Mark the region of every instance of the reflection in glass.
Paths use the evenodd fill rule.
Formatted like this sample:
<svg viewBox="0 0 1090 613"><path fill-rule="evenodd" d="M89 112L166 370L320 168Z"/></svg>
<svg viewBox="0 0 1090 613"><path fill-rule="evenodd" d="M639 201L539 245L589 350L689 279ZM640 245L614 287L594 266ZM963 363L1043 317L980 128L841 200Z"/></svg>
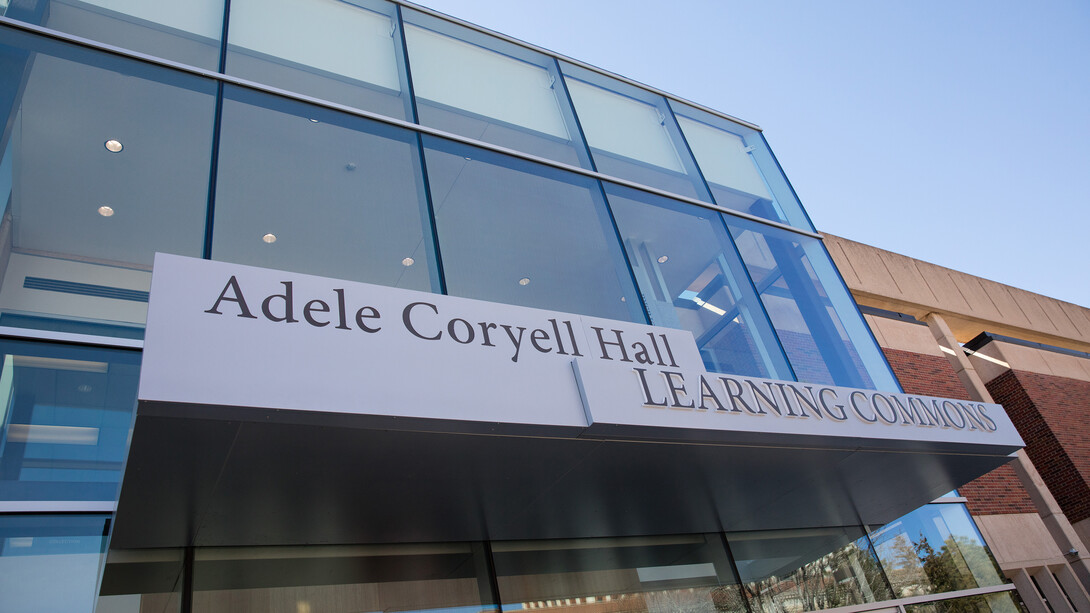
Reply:
<svg viewBox="0 0 1090 613"><path fill-rule="evenodd" d="M230 86L224 95L212 254L213 259L377 284L429 291L438 288L415 134L399 128Z"/></svg>
<svg viewBox="0 0 1090 613"><path fill-rule="evenodd" d="M156 251L200 257L203 248L214 103L214 85L210 81L4 29L0 31L1 85L5 98L14 101L7 125L2 184L11 186L9 204L0 223L0 267L3 285L0 291L0 323L123 336L139 335L145 319L152 260Z"/></svg>
<svg viewBox="0 0 1090 613"><path fill-rule="evenodd" d="M901 391L879 349L819 240L795 234L776 228L735 218L726 218L731 233L796 375L799 381L858 388Z"/></svg>
<svg viewBox="0 0 1090 613"><path fill-rule="evenodd" d="M790 380L793 376L719 214L715 212L607 183L606 190L610 205L653 325L685 329L692 332L705 364L710 371Z"/></svg>
<svg viewBox="0 0 1090 613"><path fill-rule="evenodd" d="M140 357L139 352L4 340L0 345L0 423L0 500L115 500L136 401Z"/></svg>
<svg viewBox="0 0 1090 613"><path fill-rule="evenodd" d="M662 97L579 67L564 62L565 81L596 166L599 172L689 197L711 201L685 145L671 111Z"/></svg>
<svg viewBox="0 0 1090 613"><path fill-rule="evenodd" d="M501 601L504 611L556 607L592 611L656 612L708 612L723 611L743 613L746 609L719 534L695 534L691 535L631 538L504 542L492 543L492 549Z"/></svg>
<svg viewBox="0 0 1090 613"><path fill-rule="evenodd" d="M229 74L292 91L401 119L409 118L410 109L401 56L401 40L393 4L368 0L231 0L226 69Z"/></svg>
<svg viewBox="0 0 1090 613"><path fill-rule="evenodd" d="M1005 582L963 504L936 504L922 507L888 524L871 535L875 550L898 597L906 597L1005 584Z"/></svg>
<svg viewBox="0 0 1090 613"><path fill-rule="evenodd" d="M94 608L99 569L104 551L109 517L105 515L0 515L0 593L5 611L31 611L43 613L91 613Z"/></svg>
<svg viewBox="0 0 1090 613"><path fill-rule="evenodd" d="M693 107L672 101L670 105L676 111L679 125L718 205L808 230L813 228L761 133L755 130Z"/></svg>
<svg viewBox="0 0 1090 613"><path fill-rule="evenodd" d="M157 613L180 612L182 597L184 552L180 549L161 549L119 550L113 549L108 553L95 613L137 613L145 611L153 611Z"/></svg>
<svg viewBox="0 0 1090 613"><path fill-rule="evenodd" d="M931 603L915 605L908 605L904 607L906 613L1021 613L1025 610L1017 605L1014 599L1014 594L1010 592L998 593L954 599L943 600Z"/></svg>
<svg viewBox="0 0 1090 613"><path fill-rule="evenodd" d="M452 295L622 320L644 322L642 310L598 187L593 179L432 137L425 137L427 166L448 293Z"/></svg>
<svg viewBox="0 0 1090 613"><path fill-rule="evenodd" d="M866 536L860 527L840 527L727 534L727 539L737 565L745 592L754 613L794 613L881 601L892 597L876 557L871 552Z"/></svg>
<svg viewBox="0 0 1090 613"><path fill-rule="evenodd" d="M410 9L404 9L405 37L420 123L464 136L577 166L588 166L569 105L553 59L521 47Z"/></svg>
<svg viewBox="0 0 1090 613"><path fill-rule="evenodd" d="M211 70L218 68L224 6L223 0L190 0L186 2L150 2L145 0L39 0L31 2L3 1L0 11L7 17L139 52Z"/></svg>
<svg viewBox="0 0 1090 613"><path fill-rule="evenodd" d="M322 613L356 613L360 611L487 610L491 599L486 596L488 582L483 547L477 544L449 543L450 544L210 548L196 549L193 582L193 612L210 613L265 610Z"/></svg>

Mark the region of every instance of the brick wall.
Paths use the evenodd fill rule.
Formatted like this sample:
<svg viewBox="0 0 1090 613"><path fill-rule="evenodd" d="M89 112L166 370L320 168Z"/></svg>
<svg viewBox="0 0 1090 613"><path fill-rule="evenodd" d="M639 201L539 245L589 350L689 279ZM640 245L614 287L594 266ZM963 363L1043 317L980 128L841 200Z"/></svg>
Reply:
<svg viewBox="0 0 1090 613"><path fill-rule="evenodd" d="M971 399L948 360L943 356L930 355L887 348L882 349L906 393L933 396L963 400Z"/></svg>
<svg viewBox="0 0 1090 613"><path fill-rule="evenodd" d="M946 357L918 353L887 348L883 348L888 361L906 393L969 400L970 396ZM959 493L968 499L968 509L972 515L987 515L1036 512L1034 505L1012 469L1008 464L958 488Z"/></svg>
<svg viewBox="0 0 1090 613"><path fill-rule="evenodd" d="M1026 452L1070 521L1077 522L1090 517L1090 397L1090 382L1023 371L1011 370L994 379L987 386L994 399L1002 404L1026 443Z"/></svg>

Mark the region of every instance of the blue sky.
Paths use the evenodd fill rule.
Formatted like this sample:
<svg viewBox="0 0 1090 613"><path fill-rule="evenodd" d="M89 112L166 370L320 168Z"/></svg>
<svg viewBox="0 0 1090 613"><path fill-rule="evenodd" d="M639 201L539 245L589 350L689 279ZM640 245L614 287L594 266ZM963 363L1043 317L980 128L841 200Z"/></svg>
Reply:
<svg viewBox="0 0 1090 613"><path fill-rule="evenodd" d="M1090 274L1086 269L1090 212L1090 1L1061 0L1032 3L1007 1L853 0L826 3L798 0L692 0L669 3L640 0L421 0L420 4L617 73L763 126L765 135L818 229L1090 308Z"/></svg>

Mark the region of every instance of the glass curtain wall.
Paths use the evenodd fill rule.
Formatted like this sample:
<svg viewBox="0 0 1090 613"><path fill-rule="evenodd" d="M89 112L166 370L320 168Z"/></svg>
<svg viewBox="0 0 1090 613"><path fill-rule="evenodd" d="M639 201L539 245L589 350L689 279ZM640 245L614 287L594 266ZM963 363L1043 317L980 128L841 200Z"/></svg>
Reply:
<svg viewBox="0 0 1090 613"><path fill-rule="evenodd" d="M671 613L683 612L792 613L873 604L908 595L897 586L896 570L879 539L874 546L861 526L767 531L602 538L415 544L194 548L185 564L182 550L112 551L105 567L100 611L130 611L121 604L143 603L159 610L176 610L186 572L192 585L192 610L206 613L278 610L317 613L352 613L356 611L437 611L467 613L561 608L575 611ZM920 605L922 613L953 611L959 613L1015 613L1009 593L995 593ZM967 588L950 584L935 587L934 596ZM997 573L978 587L1004 585ZM966 570L951 565L944 573L969 575ZM925 512L911 521L928 521Z"/></svg>
<svg viewBox="0 0 1090 613"><path fill-rule="evenodd" d="M374 121L236 87L226 87L222 110L211 255L213 259L438 293L440 288L416 135L409 131Z"/></svg>
<svg viewBox="0 0 1090 613"><path fill-rule="evenodd" d="M720 206L812 231L812 225L759 131L680 103L671 101L670 106L675 111L678 123L707 183L716 203Z"/></svg>
<svg viewBox="0 0 1090 613"><path fill-rule="evenodd" d="M794 379L793 375L769 321L722 221L716 212L621 186L606 184L607 196L652 324L691 331L707 368L711 371L781 379Z"/></svg>
<svg viewBox="0 0 1090 613"><path fill-rule="evenodd" d="M0 113L5 117L3 173L3 216L0 222L0 325L42 327L49 329L120 336L142 336L153 255L158 251L198 257L202 256L216 86L213 81L3 28L0 32Z"/></svg>
<svg viewBox="0 0 1090 613"><path fill-rule="evenodd" d="M406 42L419 121L423 125L575 166L590 167L568 100L568 95L553 58L411 9L403 9Z"/></svg>
<svg viewBox="0 0 1090 613"><path fill-rule="evenodd" d="M602 173L711 203L710 197L669 108L665 98L566 62L561 62L566 84L597 170Z"/></svg>
<svg viewBox="0 0 1090 613"><path fill-rule="evenodd" d="M95 604L99 570L105 553L110 516L101 514L81 515L0 515L0 605L6 611L35 612L90 612Z"/></svg>
<svg viewBox="0 0 1090 613"><path fill-rule="evenodd" d="M153 2L142 0L9 0L0 4L0 13L7 17L138 52L210 70L217 70L219 65L224 7L224 0L190 0L186 2Z"/></svg>
<svg viewBox="0 0 1090 613"><path fill-rule="evenodd" d="M279 88L400 119L412 119L411 105L395 4L374 0L231 0L225 73Z"/></svg>
<svg viewBox="0 0 1090 613"><path fill-rule="evenodd" d="M730 217L726 236L713 213L667 204L665 198L608 184L610 209L601 182L581 175L342 113L83 49L8 30L9 118L1 173L10 196L3 224L6 272L0 292L0 324L139 338L145 314L151 255L163 251L457 295L689 329L695 334L710 370L867 388L898 388L820 243L804 236ZM227 72L398 118L412 117L411 89L422 124L584 168L608 174L711 203L714 197L747 212L798 225L806 220L758 134L686 106L677 117L664 97L426 14L375 1L300 0L297 18L241 0L231 3ZM308 32L336 22L325 43L305 50L282 42L292 26ZM354 52L334 58L331 50L347 35ZM51 170L58 165L73 169L60 179ZM687 232L712 232L695 243ZM647 260L649 247L664 253Z"/></svg>

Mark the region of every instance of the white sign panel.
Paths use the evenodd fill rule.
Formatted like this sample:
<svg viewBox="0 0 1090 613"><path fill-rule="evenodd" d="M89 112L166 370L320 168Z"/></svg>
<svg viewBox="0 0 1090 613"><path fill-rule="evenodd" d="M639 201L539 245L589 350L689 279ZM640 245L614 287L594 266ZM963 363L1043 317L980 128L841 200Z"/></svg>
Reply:
<svg viewBox="0 0 1090 613"><path fill-rule="evenodd" d="M159 254L154 267L139 398L147 401L533 425L586 427L586 420L572 368L572 359L591 356L600 336L606 346L641 364L692 369L701 368L701 360L689 332L244 266Z"/></svg>
<svg viewBox="0 0 1090 613"><path fill-rule="evenodd" d="M788 445L801 434L839 443L854 438L877 446L976 445L1006 454L1021 446L1021 440L999 405L706 373L691 332L161 254L155 260L139 397L142 402L305 411L481 424L563 428L568 435L697 440Z"/></svg>

